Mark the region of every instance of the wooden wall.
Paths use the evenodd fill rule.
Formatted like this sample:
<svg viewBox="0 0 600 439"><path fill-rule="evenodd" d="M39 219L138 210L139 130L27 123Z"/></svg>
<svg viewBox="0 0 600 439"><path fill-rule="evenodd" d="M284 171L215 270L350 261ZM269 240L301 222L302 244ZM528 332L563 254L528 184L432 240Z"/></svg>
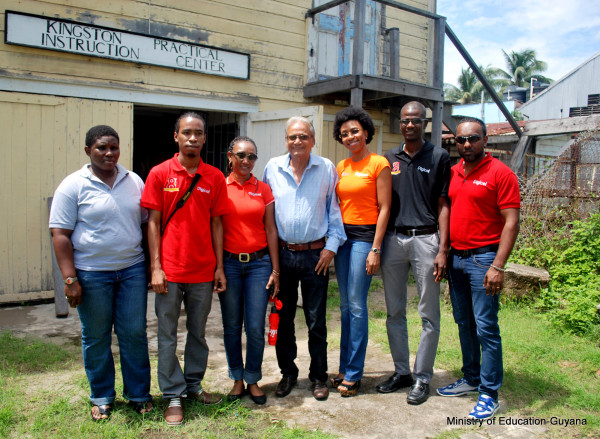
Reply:
<svg viewBox="0 0 600 439"><path fill-rule="evenodd" d="M276 112L315 105L303 97L302 88L305 84L307 52L307 22L303 14L312 6L312 0L110 0L0 0L0 81L47 81L52 83L94 87L103 86L116 90L183 95L223 102L253 101L260 112ZM4 158L0 179L4 185L0 201L0 283L0 302L11 302L51 296L52 280L47 200L64 177L81 167L88 159L83 149L85 131L95 124L111 124L121 135L121 164L130 168L132 160L133 104L128 102L97 100L37 94L19 93L8 86L6 91L0 91L0 147ZM4 44L5 11L7 10L53 17L249 53L251 57L250 80L226 78L186 71ZM426 83L429 31L427 19L396 17L388 7L387 27L399 26L401 33L402 78ZM346 156L343 146L331 140L331 122L322 118L316 126L322 137L317 152L336 161ZM400 142L402 136L389 134L389 114L379 113L371 116L383 122L380 132L384 152ZM285 147L281 130L269 148L279 151ZM409 0L410 5L425 8L436 0ZM332 115L342 107L331 107L316 111L319 116Z"/></svg>
<svg viewBox="0 0 600 439"><path fill-rule="evenodd" d="M48 226L48 200L64 177L90 162L84 150L85 132L94 125L105 124L115 127L120 137L121 154L120 163L127 167L131 167L132 155L132 105L128 103L111 102L0 92L0 145L3 157L0 175L0 184L3 189L0 194L0 302L10 302L49 297L53 297L52 264L50 236Z"/></svg>
<svg viewBox="0 0 600 439"><path fill-rule="evenodd" d="M219 98L232 99L241 94L258 97L261 111L297 106L304 101L302 94L305 74L306 21L303 14L310 8L311 0L222 0L218 1L186 0L116 0L108 2L93 0L21 0L16 6L14 1L0 0L0 31L4 33L4 10L9 9L39 15L55 17L207 45L251 54L250 80L232 79L192 72L45 50L0 44L0 64L4 69L2 76L19 75L25 72L36 77L85 83L110 81L114 84L178 92L185 92Z"/></svg>

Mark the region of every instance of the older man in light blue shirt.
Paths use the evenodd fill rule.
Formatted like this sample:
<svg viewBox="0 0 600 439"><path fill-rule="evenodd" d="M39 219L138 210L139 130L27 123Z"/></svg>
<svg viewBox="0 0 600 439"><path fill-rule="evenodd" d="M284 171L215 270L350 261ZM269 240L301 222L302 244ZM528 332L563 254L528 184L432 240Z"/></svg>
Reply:
<svg viewBox="0 0 600 439"><path fill-rule="evenodd" d="M311 154L315 141L314 128L308 119L301 117L291 117L286 124L286 143L289 153L272 159L267 163L264 173L264 181L270 185L275 199L275 214L281 246L280 257L280 289L278 297L283 303L280 315L276 352L279 366L283 376L277 387L276 396L286 397L296 384L299 371L294 361L297 355L294 321L298 296L298 285L300 284L306 321L309 333L308 345L311 358L309 377L313 394L317 400L324 400L328 398L327 377L327 352L326 301L329 276L328 267L337 250L346 240L342 219L335 191L338 173L330 160Z"/></svg>

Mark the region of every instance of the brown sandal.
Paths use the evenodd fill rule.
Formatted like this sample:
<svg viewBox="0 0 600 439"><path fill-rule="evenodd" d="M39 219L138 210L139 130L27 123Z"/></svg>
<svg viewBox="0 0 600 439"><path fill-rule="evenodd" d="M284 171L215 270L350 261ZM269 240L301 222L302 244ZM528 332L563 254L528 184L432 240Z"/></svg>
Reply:
<svg viewBox="0 0 600 439"><path fill-rule="evenodd" d="M338 387L338 392L339 390L341 396L344 397L352 397L356 395L361 384L361 380L357 380L354 384L347 384L341 383Z"/></svg>
<svg viewBox="0 0 600 439"><path fill-rule="evenodd" d="M138 414L142 414L151 412L153 408L151 401L142 402L134 401L128 401L127 405L134 409Z"/></svg>
<svg viewBox="0 0 600 439"><path fill-rule="evenodd" d="M107 420L109 419L111 415L112 407L111 405L94 405L91 410L90 414L91 418L94 422L98 422ZM97 409L97 415L100 417L95 417L94 411L96 411L93 409Z"/></svg>

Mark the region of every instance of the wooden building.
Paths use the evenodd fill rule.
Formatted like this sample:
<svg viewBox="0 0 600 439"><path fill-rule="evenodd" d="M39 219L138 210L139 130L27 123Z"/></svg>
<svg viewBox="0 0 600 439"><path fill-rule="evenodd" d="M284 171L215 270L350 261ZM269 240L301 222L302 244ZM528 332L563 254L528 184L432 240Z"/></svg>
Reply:
<svg viewBox="0 0 600 439"><path fill-rule="evenodd" d="M208 139L203 152L206 161L224 170L227 144L235 135L246 134L257 141L260 158L254 170L260 176L268 158L285 152L284 123L292 114L311 117L317 132L316 152L336 162L347 156L345 149L331 138L334 113L351 103L365 106L376 122L377 134L370 147L379 154L401 142L398 125L399 108L409 100L422 99L433 111L432 139L441 139L443 45L445 20L436 14L436 0L411 0L409 4L386 0L325 1L297 0L116 0L108 2L87 0L0 0L1 27L0 64L0 146L2 153L0 219L0 304L53 297L52 257L48 221L48 203L60 181L89 161L83 149L85 132L93 125L109 124L119 132L121 143L121 163L144 177L152 166L176 153L172 125L182 110L195 110L206 116Z"/></svg>

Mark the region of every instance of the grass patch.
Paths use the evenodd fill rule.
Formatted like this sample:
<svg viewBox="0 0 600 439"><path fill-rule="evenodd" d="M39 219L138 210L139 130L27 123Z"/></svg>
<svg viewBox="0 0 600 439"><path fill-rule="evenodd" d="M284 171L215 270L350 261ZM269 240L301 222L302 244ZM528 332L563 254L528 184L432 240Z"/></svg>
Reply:
<svg viewBox="0 0 600 439"><path fill-rule="evenodd" d="M183 437L198 438L295 438L318 439L335 437L318 431L307 431L297 428L288 428L284 422L272 421L269 416L256 413L239 402L225 402L217 406L205 406L198 402L185 402L185 423L179 427L168 427L162 418L166 403L156 396L153 401L155 409L151 413L140 416L121 399L122 383L118 377L116 385L117 398L110 422L93 422L90 417L89 388L81 362L81 351L75 347L62 347L32 339L20 339L6 332L0 335L0 434L1 438L177 438ZM155 395L161 395L154 378L151 391ZM156 355L151 355L152 370L156 371ZM117 360L117 376L121 377Z"/></svg>
<svg viewBox="0 0 600 439"><path fill-rule="evenodd" d="M501 416L572 419L585 419L587 425L569 426L547 425L549 437L600 437L600 350L592 339L562 332L543 319L537 310L524 309L515 304L506 304L501 307L499 317L503 346L504 368L504 382L500 392L500 399L506 403L507 412ZM441 302L441 332L436 361L436 367L450 371L457 377L461 376L462 359L457 327L453 319L451 305ZM369 295L369 338L379 344L384 352L389 350L385 321L387 316L382 290L376 290ZM421 321L417 311L418 297L408 302L408 316L409 344L412 355L417 351L421 328ZM442 433L440 438L447 439L458 437L466 431L455 429ZM330 341L339 343L339 339Z"/></svg>

